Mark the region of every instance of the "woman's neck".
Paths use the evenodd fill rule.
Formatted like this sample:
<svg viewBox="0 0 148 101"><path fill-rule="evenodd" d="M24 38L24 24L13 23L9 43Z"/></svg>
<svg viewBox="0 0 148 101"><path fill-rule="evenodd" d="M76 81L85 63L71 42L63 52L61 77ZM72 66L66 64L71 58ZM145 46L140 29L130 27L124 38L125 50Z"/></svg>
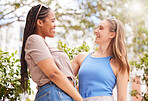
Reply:
<svg viewBox="0 0 148 101"><path fill-rule="evenodd" d="M111 56L111 47L108 43L108 45L100 45L98 49L96 50L94 54L95 54L102 57Z"/></svg>
<svg viewBox="0 0 148 101"><path fill-rule="evenodd" d="M45 40L45 36L41 33L41 31L37 29L35 30L35 34L37 34L44 38Z"/></svg>

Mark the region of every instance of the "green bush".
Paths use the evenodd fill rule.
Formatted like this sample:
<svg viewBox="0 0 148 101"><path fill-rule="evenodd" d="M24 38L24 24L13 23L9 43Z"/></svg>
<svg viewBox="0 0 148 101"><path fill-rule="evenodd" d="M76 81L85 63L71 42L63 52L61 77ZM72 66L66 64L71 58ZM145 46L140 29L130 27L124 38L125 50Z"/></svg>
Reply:
<svg viewBox="0 0 148 101"><path fill-rule="evenodd" d="M142 82L143 80L148 88L148 54L144 54L141 56L139 56L139 61L132 61L131 64L133 66L138 70L143 70L144 72L142 76L139 76L142 78ZM142 97L142 101L148 101L148 94L146 93L141 92L143 93L139 93L136 89L133 89L132 93L131 91L131 95L136 97L137 98L139 97L136 95L140 95L141 97L141 94L145 96Z"/></svg>
<svg viewBox="0 0 148 101"><path fill-rule="evenodd" d="M138 30L138 32L139 38L135 37L135 39L133 41L134 44L138 46L133 49L135 49L135 53L138 54L139 54L138 60L136 61L132 61L131 64L133 67L132 69L136 68L136 70L140 70L144 71L143 75L140 76L140 77L142 80L146 85L147 88L148 86L148 29L146 28L140 27ZM133 89L133 91L131 93L132 96L139 97L136 95L140 95L140 97L142 93L143 97L142 95L142 101L148 101L148 92L146 93L141 92L141 93L139 92L135 89Z"/></svg>
<svg viewBox="0 0 148 101"><path fill-rule="evenodd" d="M15 57L17 53L17 51L16 51L10 55L9 56L9 52L3 52L0 48L0 99L3 101L6 99L10 99L8 100L13 101L20 100L20 94L24 92L23 91L22 89L20 79L21 81L20 70L20 60L15 58ZM31 92L30 83L28 83L28 93L30 94Z"/></svg>
<svg viewBox="0 0 148 101"><path fill-rule="evenodd" d="M64 51L69 57L71 61L75 56L76 55L77 55L81 52L88 52L90 49L91 48L87 45L85 44L87 43L83 43L81 46L72 48L68 47L64 42L63 44L60 40L58 43L58 49Z"/></svg>

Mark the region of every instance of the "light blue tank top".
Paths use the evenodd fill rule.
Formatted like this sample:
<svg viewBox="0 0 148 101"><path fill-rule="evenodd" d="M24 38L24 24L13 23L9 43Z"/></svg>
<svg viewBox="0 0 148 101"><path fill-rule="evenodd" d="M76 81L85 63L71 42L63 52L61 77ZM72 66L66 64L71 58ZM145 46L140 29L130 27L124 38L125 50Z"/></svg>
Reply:
<svg viewBox="0 0 148 101"><path fill-rule="evenodd" d="M84 60L82 63L81 67L80 67L78 75L79 79L79 91L80 93L83 98L97 96L112 96L112 91L116 84L116 78L111 67L110 62L111 56L105 57L92 57L91 55L92 51Z"/></svg>

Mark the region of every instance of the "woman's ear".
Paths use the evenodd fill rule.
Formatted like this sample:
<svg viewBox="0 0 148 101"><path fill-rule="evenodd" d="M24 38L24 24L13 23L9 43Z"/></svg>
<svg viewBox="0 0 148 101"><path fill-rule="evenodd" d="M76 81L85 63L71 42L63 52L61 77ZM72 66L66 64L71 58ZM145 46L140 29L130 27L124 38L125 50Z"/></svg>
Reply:
<svg viewBox="0 0 148 101"><path fill-rule="evenodd" d="M41 27L43 23L43 21L39 19L37 19L37 26Z"/></svg>
<svg viewBox="0 0 148 101"><path fill-rule="evenodd" d="M114 38L116 35L116 33L115 32L111 32L110 37L110 38Z"/></svg>

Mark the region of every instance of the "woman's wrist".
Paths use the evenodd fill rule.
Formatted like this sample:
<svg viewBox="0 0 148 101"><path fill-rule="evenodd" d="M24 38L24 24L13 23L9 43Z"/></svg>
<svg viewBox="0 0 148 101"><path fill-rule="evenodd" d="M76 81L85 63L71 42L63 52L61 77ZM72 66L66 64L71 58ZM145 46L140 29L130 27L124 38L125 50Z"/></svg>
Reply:
<svg viewBox="0 0 148 101"><path fill-rule="evenodd" d="M83 98L81 97L76 100L74 101L83 101Z"/></svg>
<svg viewBox="0 0 148 101"><path fill-rule="evenodd" d="M83 101L83 99L80 94L79 97L74 101Z"/></svg>

